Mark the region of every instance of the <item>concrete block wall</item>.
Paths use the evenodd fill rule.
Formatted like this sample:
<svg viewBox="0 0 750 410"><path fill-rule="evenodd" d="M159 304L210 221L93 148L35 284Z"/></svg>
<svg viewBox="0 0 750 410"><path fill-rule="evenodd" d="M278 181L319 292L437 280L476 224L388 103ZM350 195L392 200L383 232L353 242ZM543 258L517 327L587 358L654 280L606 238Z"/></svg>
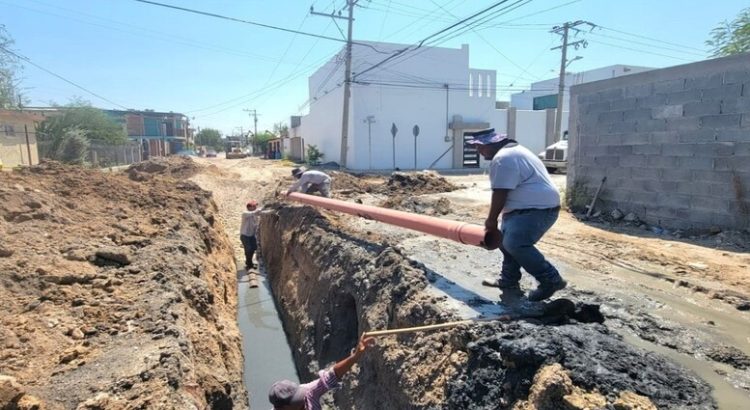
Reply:
<svg viewBox="0 0 750 410"><path fill-rule="evenodd" d="M600 198L602 208L633 212L646 222L665 227L681 229L717 227L736 229L750 229L750 53L635 74L572 87L568 193L593 193L603 176L608 177Z"/></svg>

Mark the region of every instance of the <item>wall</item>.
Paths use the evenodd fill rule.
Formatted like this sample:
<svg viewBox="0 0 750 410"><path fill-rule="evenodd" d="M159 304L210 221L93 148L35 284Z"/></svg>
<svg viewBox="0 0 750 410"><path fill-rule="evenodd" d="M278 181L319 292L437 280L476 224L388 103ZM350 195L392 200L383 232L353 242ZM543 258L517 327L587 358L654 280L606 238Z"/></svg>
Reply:
<svg viewBox="0 0 750 410"><path fill-rule="evenodd" d="M38 164L39 160L35 130L36 124L44 120L44 115L22 111L0 110L0 160L4 167L13 167L23 165L29 165ZM28 131L28 145L27 143L26 134L24 124Z"/></svg>
<svg viewBox="0 0 750 410"><path fill-rule="evenodd" d="M736 228L750 227L750 114L750 55L746 54L679 66L581 85L572 88L571 117L575 123L571 128L568 192L578 185L592 192L603 176L609 177L601 196L603 206L635 213L648 223L677 228L703 228L713 226Z"/></svg>

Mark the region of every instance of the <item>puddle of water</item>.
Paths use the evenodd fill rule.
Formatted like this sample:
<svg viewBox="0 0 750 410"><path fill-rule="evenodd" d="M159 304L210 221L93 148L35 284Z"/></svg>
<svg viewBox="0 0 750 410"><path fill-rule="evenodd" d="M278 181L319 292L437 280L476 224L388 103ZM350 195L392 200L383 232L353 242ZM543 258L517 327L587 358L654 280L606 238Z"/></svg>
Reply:
<svg viewBox="0 0 750 410"><path fill-rule="evenodd" d="M265 409L271 407L268 401L268 390L274 382L283 379L299 382L292 356L292 351L289 345L267 283L266 279L261 276L259 288L250 288L246 281L238 281L238 289L239 303L237 317L238 325L243 337L244 369L244 376L245 386L249 394L250 409Z"/></svg>
<svg viewBox="0 0 750 410"><path fill-rule="evenodd" d="M712 394L718 405L719 409L724 410L745 410L750 408L750 394L733 386L723 377L716 373L715 369L727 371L732 371L729 366L718 364L713 364L646 341L629 333L617 331L617 333L623 336L624 341L629 344L639 347L645 350L654 352L666 357L672 361L692 371L702 379L712 386L713 389Z"/></svg>

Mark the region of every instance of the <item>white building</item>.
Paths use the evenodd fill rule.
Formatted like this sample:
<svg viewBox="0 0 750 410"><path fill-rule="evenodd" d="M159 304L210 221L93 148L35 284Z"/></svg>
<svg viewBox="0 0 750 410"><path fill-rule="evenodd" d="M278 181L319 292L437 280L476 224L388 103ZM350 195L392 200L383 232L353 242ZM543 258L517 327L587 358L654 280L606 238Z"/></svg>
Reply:
<svg viewBox="0 0 750 410"><path fill-rule="evenodd" d="M511 95L511 102L510 106L522 110L541 110L557 107L557 99L559 84L559 77L550 79L533 83L532 82L530 90L517 93ZM569 87L584 83L602 80L650 70L653 68L646 67L619 65L613 65L605 67L577 73L568 72L565 77L563 100L563 110L569 108Z"/></svg>
<svg viewBox="0 0 750 410"><path fill-rule="evenodd" d="M507 110L495 110L496 74L494 70L473 69L469 67L469 46L464 44L460 49L433 47L423 47L367 72L363 72L408 45L368 42L370 46L354 45L352 56L353 83L351 90L347 167L354 170L387 169L459 168L464 166L463 132L493 126L504 132L507 121ZM290 134L294 137L302 137L306 146L315 145L325 154L324 161L340 162L344 66L343 49L309 78L310 113L302 117L298 127L292 127ZM419 126L419 135L415 138L413 132L415 126ZM394 139L391 132L394 124L398 131Z"/></svg>

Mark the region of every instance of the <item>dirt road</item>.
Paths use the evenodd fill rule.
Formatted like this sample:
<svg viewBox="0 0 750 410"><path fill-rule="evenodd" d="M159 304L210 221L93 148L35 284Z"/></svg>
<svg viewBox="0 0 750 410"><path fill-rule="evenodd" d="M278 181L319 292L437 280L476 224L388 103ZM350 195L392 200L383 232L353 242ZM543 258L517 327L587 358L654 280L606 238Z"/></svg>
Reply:
<svg viewBox="0 0 750 410"><path fill-rule="evenodd" d="M539 246L561 269L572 284L561 296L601 304L609 328L621 334L628 343L658 353L691 370L711 384L720 408L743 408L750 400L750 315L747 311L750 292L750 277L747 273L750 257L728 234L694 239L659 235L647 230L618 223L584 223L564 211L558 222ZM352 217L330 215L332 223L363 238L394 245L415 262L421 263L436 274L431 280L432 292L443 300L442 305L466 317L502 312L497 290L480 286L481 278L497 274L500 262L500 252L494 253L420 235L406 230ZM213 190L239 259L241 248L237 239L239 215L247 197L263 197L276 188L278 179L287 177L290 167L280 166L278 161L216 159L202 161L213 166L194 178L202 187ZM415 200L389 204L452 219L482 223L489 196L487 177L482 175L447 176L449 181L461 187L456 191L417 196ZM363 189L362 181L341 177L334 181L334 195L340 198L378 205L392 199L377 189ZM369 184L384 184L385 177L367 178ZM535 285L525 276L524 287L528 289ZM555 181L564 186L564 176L555 175Z"/></svg>

